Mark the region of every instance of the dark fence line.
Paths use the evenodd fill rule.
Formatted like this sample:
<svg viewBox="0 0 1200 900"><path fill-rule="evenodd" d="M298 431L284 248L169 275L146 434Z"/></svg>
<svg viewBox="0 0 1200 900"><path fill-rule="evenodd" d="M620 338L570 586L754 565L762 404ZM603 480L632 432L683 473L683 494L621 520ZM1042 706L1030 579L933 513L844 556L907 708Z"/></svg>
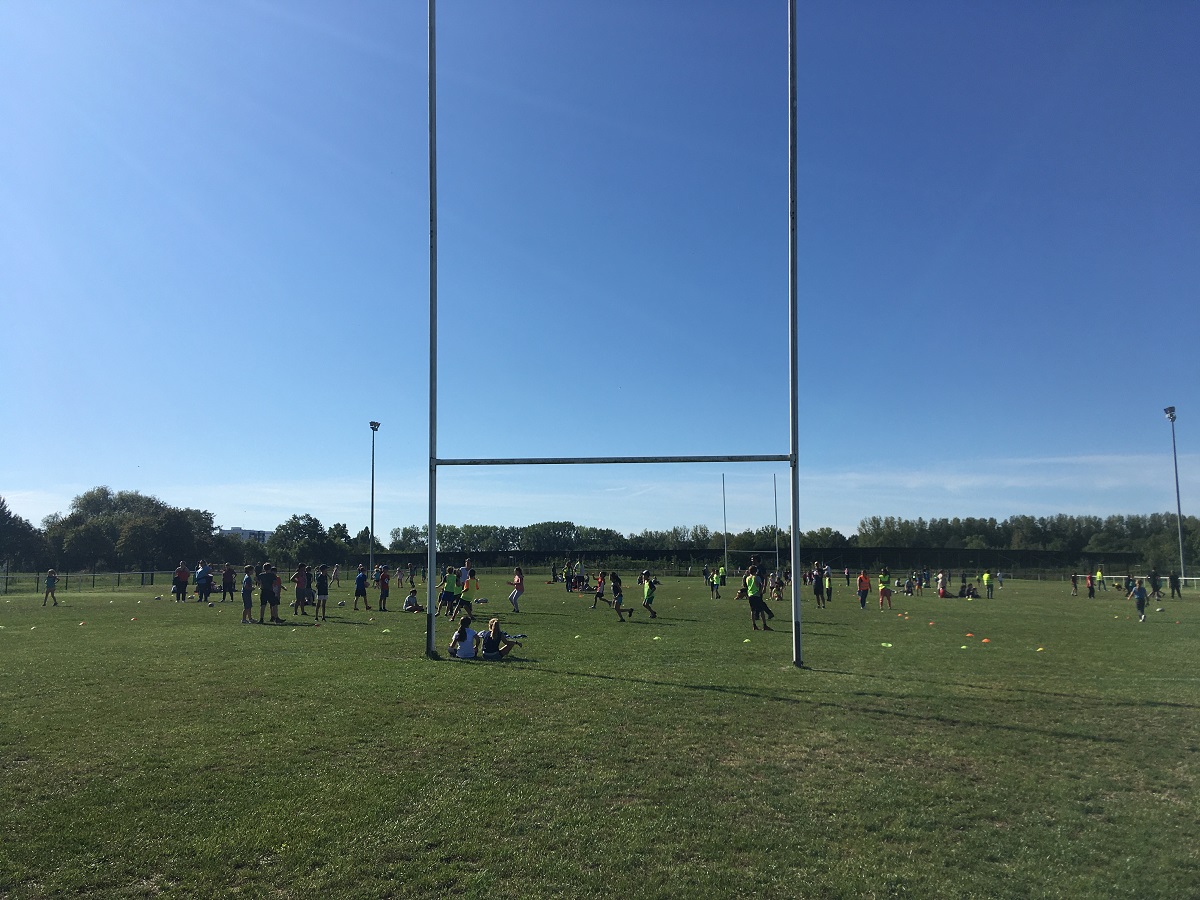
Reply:
<svg viewBox="0 0 1200 900"><path fill-rule="evenodd" d="M1089 555L1066 551L944 548L865 547L814 548L802 547L800 553L803 566L816 561L838 569L877 571L885 565L894 570L944 569L978 574L986 569L1008 573L1027 571L1094 572L1099 568L1117 575L1141 567L1141 555L1133 551ZM711 568L725 563L724 549L702 551L684 550L634 556L620 551L598 549L594 550L524 551L479 552L458 554L438 553L438 564L460 566L468 557L476 568L522 567L523 569L552 568L559 570L567 562L580 562L593 572L599 566L621 570L650 568L658 573L683 575L700 573L705 564ZM763 565L774 568L776 562L775 549L729 550L729 569L738 570L748 565L750 554L758 555ZM375 564L387 564L393 569L406 567L411 561L419 570L426 562L425 554L388 552L374 555ZM790 550L779 548L779 568L790 567ZM367 558L353 560L354 567L360 562L366 565Z"/></svg>
<svg viewBox="0 0 1200 900"><path fill-rule="evenodd" d="M56 591L117 589L151 586L170 582L173 572L146 572L59 572ZM0 575L0 593L9 593L21 590L44 591L46 573L30 573L6 572Z"/></svg>
<svg viewBox="0 0 1200 900"><path fill-rule="evenodd" d="M875 573L884 566L897 573L904 570L941 569L973 576L987 569L1014 577L1051 573L1081 574L1099 569L1114 577L1142 569L1140 553L1118 552L1087 556L1065 551L944 548L842 547L838 548L801 548L801 558L805 567L816 561L839 572L845 569ZM706 564L710 569L725 563L724 550L663 552L657 555L633 556L618 551L593 549L548 551L488 551L468 553L438 553L438 567L461 566L467 558L477 570L491 574L521 566L527 575L541 577L561 573L564 564L579 562L585 570L593 573L601 569L632 572L650 569L658 575L674 577L699 576ZM134 572L59 572L58 590L115 590L172 584L173 570ZM377 552L374 562L406 575L410 562L419 578L428 560L424 553ZM9 593L18 590L43 591L45 573L8 573L0 574L0 592ZM751 554L757 554L765 567L776 567L775 549L770 549L729 551L729 569L735 573L747 565ZM370 560L366 554L338 563L341 581L352 580L358 564L368 567ZM783 547L779 552L779 568L790 566L790 553ZM335 561L313 560L313 568L323 562L331 567ZM241 580L241 567L237 567L237 585Z"/></svg>

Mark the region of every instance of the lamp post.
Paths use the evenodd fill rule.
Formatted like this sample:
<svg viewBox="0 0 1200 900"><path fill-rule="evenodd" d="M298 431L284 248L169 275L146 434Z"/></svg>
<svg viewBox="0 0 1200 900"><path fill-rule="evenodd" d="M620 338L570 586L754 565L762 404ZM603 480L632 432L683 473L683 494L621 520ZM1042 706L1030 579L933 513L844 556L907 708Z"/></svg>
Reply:
<svg viewBox="0 0 1200 900"><path fill-rule="evenodd" d="M1177 456L1174 424L1176 420L1176 412L1175 407L1171 406L1164 409L1164 413L1171 424L1172 444L1177 505L1177 520L1180 566L1180 578L1185 577L1182 529L1182 519L1179 484Z"/></svg>
<svg viewBox="0 0 1200 900"><path fill-rule="evenodd" d="M371 497L369 539L369 553L368 578L374 571L373 559L374 537L374 507L375 485L375 435L379 428L381 423L372 420L369 424L372 432L371 477Z"/></svg>

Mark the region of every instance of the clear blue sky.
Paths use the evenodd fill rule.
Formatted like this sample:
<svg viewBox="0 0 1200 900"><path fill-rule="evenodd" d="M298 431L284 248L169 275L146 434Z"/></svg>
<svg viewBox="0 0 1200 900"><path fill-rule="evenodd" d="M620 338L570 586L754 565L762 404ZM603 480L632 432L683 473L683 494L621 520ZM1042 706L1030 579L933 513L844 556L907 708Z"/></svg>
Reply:
<svg viewBox="0 0 1200 900"><path fill-rule="evenodd" d="M363 528L370 503L370 418L383 421L376 443L376 531L427 520L428 270L426 11L424 2L11 2L0 8L0 299L4 328L0 495L34 523L100 483L215 512L219 525L271 528L295 512ZM1136 513L1174 509L1167 404L1176 405L1184 513L1200 510L1200 402L1196 373L1200 289L1200 5L1191 2L799 3L799 236L802 529L831 526L851 534L862 517ZM787 4L779 2L444 0L438 5L440 455L446 457L787 453ZM731 530L773 522L772 475L778 475L781 523L788 519L786 465L442 470L439 520L507 525L561 519L626 531L703 523L719 529L724 471Z"/></svg>

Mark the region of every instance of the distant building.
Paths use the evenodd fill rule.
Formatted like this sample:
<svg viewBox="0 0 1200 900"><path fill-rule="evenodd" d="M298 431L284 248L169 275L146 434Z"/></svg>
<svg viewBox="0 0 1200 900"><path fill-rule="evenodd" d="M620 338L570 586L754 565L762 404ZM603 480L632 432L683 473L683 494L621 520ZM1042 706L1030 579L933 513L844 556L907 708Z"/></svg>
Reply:
<svg viewBox="0 0 1200 900"><path fill-rule="evenodd" d="M255 541L265 545L273 534L273 531L259 531L246 529L239 527L231 528L219 528L219 534L222 536L228 536L235 537L244 541Z"/></svg>

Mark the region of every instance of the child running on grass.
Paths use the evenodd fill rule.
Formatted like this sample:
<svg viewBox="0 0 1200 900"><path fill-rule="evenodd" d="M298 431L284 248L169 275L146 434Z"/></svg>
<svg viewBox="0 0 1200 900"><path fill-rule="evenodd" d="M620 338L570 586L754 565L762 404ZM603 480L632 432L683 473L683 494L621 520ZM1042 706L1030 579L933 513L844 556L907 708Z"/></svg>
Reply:
<svg viewBox="0 0 1200 900"><path fill-rule="evenodd" d="M466 579L461 586L454 610L451 615L452 619L458 617L460 612L465 610L466 615L473 617L473 605L479 589L475 568L468 568Z"/></svg>
<svg viewBox="0 0 1200 900"><path fill-rule="evenodd" d="M55 591L58 579L57 572L53 569L49 569L45 581L45 590L43 606L46 606L47 599L53 598L53 607L58 605Z"/></svg>
<svg viewBox="0 0 1200 900"><path fill-rule="evenodd" d="M655 592L659 582L651 576L649 570L644 570L638 580L643 586L644 597L642 605L648 612L651 619L657 618L656 613L653 608L653 604L655 597Z"/></svg>
<svg viewBox="0 0 1200 900"><path fill-rule="evenodd" d="M606 573L601 570L598 574L595 590L594 600L591 608L595 609L600 601L608 602L605 597L605 585Z"/></svg>
<svg viewBox="0 0 1200 900"><path fill-rule="evenodd" d="M633 609L626 610L623 605L623 596L622 583L619 574L614 571L609 575L613 599L613 608L622 622L626 621L625 613L632 617Z"/></svg>
<svg viewBox="0 0 1200 900"><path fill-rule="evenodd" d="M524 578L521 566L514 569L514 579L507 583L515 588L511 593L509 599L514 612L519 612L519 607L518 602L523 592L523 588Z"/></svg>
<svg viewBox="0 0 1200 900"><path fill-rule="evenodd" d="M447 566L444 574L438 585L441 590L439 596L437 608L434 616L440 615L442 609L445 608L447 617L452 617L452 613L458 599L459 587L458 583L459 575L458 569L452 566Z"/></svg>

